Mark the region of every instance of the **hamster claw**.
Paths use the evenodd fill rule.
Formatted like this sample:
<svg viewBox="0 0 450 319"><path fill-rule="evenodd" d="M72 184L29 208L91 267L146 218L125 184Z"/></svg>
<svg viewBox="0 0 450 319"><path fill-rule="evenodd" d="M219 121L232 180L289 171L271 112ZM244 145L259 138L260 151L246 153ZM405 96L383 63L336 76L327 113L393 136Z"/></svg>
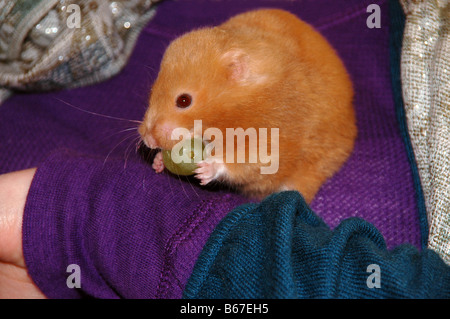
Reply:
<svg viewBox="0 0 450 319"><path fill-rule="evenodd" d="M156 173L160 173L164 170L165 166L164 165L162 152L158 152L155 157L153 161L152 167L155 171Z"/></svg>
<svg viewBox="0 0 450 319"><path fill-rule="evenodd" d="M206 185L216 178L217 172L216 166L214 162L210 162L202 161L196 165L199 167L193 171L196 173L195 177L200 180L200 185L204 186L205 185Z"/></svg>

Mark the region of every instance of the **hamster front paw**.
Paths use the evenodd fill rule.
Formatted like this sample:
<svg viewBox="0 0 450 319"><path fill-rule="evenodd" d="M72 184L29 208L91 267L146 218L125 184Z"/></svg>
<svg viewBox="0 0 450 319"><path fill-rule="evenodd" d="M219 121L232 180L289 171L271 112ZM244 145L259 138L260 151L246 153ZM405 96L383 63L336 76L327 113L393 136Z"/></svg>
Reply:
<svg viewBox="0 0 450 319"><path fill-rule="evenodd" d="M194 171L196 173L195 177L200 180L200 184L203 185L207 185L208 183L222 175L225 170L225 166L222 164L215 162L216 161L211 162L204 160L197 164L198 168Z"/></svg>
<svg viewBox="0 0 450 319"><path fill-rule="evenodd" d="M155 171L156 173L160 173L164 170L165 166L164 165L162 152L158 152L155 157L153 161L152 167Z"/></svg>

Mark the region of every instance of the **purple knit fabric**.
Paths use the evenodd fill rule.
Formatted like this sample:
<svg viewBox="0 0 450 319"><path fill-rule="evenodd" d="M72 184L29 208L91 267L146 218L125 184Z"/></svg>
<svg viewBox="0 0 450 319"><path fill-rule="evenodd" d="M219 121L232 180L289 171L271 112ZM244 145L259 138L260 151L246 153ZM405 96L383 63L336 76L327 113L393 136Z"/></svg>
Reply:
<svg viewBox="0 0 450 319"><path fill-rule="evenodd" d="M128 65L118 76L101 84L72 90L48 93L16 94L0 107L0 173L39 166L28 197L23 224L25 258L31 276L47 296L57 298L72 298L88 295L96 297L179 298L197 257L215 226L231 209L247 201L239 195L209 191L165 174L158 175L135 154L133 138L137 136L133 131L121 131L133 127L134 123L110 119L85 113L66 105L63 101L91 112L140 121L147 105L149 87L156 76L164 49L175 37L194 28L221 23L232 15L257 7L277 7L289 10L313 25L327 37L342 57L352 77L356 91L355 102L359 133L354 152L341 171L324 185L311 206L332 228L349 216L362 217L376 226L384 236L389 247L408 242L420 248L420 233L411 172L396 120L390 82L388 37L389 29L387 1L335 0L305 1L249 1L237 0L219 1L191 0L175 1L165 0L158 7L156 16L143 31ZM82 290L66 288L67 265L77 263L82 269ZM378 2L382 8L380 29L368 29L366 6Z"/></svg>

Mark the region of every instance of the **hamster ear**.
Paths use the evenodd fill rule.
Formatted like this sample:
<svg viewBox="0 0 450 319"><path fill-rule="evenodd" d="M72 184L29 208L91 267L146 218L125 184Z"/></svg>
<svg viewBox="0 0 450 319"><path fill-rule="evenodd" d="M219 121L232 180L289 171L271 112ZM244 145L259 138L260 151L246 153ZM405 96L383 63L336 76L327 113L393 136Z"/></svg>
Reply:
<svg viewBox="0 0 450 319"><path fill-rule="evenodd" d="M243 83L247 82L250 78L251 74L250 69L250 59L248 55L244 51L237 49L233 49L223 54L222 58L225 64L229 71L228 76L231 80L237 81Z"/></svg>

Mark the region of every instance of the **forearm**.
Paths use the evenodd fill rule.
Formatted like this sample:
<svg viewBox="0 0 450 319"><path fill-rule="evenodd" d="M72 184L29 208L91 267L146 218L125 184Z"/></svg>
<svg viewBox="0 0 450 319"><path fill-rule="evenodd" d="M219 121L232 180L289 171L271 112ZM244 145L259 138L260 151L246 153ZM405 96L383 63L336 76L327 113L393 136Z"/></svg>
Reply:
<svg viewBox="0 0 450 319"><path fill-rule="evenodd" d="M247 201L242 196L209 191L164 174L156 174L146 163L128 162L126 168L121 160L104 162L104 159L87 157L66 153L52 155L39 167L28 194L23 223L23 242L25 263L32 278L49 298L79 298L85 296L101 298L173 298L180 297L197 257L210 234L219 221L235 207ZM70 274L66 268L72 264L79 265L81 272L81 289L68 288L66 281Z"/></svg>

